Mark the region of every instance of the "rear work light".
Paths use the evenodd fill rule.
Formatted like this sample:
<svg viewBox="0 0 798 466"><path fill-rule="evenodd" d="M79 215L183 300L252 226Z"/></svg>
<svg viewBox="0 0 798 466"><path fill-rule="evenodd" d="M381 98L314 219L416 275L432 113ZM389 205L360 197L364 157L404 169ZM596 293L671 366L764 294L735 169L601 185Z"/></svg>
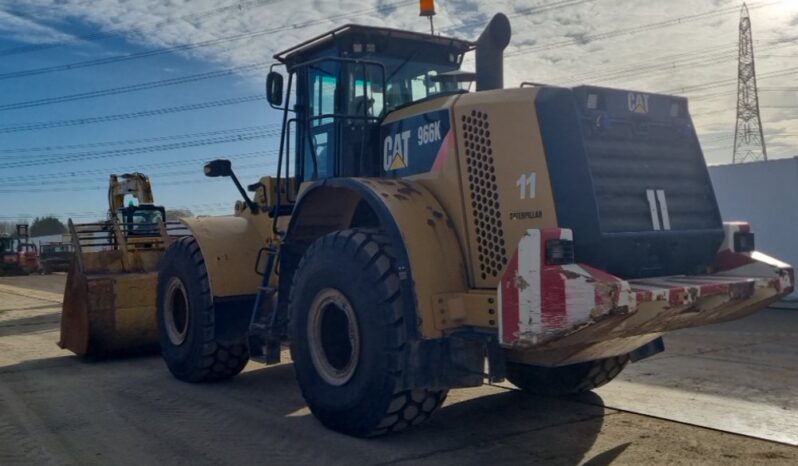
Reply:
<svg viewBox="0 0 798 466"><path fill-rule="evenodd" d="M734 240L734 251L740 253L745 253L754 251L755 249L754 233L750 232L742 231L738 231L734 233L733 242Z"/></svg>
<svg viewBox="0 0 798 466"><path fill-rule="evenodd" d="M546 263L549 265L561 265L574 263L574 251L573 242L569 240L558 239L546 240Z"/></svg>

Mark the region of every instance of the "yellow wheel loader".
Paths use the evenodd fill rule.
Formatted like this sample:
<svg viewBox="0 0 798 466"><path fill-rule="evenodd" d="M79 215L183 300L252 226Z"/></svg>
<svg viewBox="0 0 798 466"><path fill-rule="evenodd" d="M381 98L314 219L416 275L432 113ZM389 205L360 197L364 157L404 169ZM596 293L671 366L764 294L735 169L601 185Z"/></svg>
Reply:
<svg viewBox="0 0 798 466"><path fill-rule="evenodd" d="M225 159L206 164L205 175L231 177L242 196L232 216L182 219L192 234L171 243L160 260L157 288L157 313L162 354L171 373L182 381L199 382L234 377L251 359L268 364L279 363L282 345L289 343L298 382L311 411L327 427L357 437L398 432L425 421L441 405L449 389L507 379L528 392L561 395L593 389L615 378L625 365L663 351L663 332L739 318L766 307L794 289L793 268L754 249L753 234L746 223L723 224L685 98L589 86L567 88L534 84L503 88L503 51L510 39L509 20L499 13L476 41L371 26L346 25L277 54L266 88L269 103L283 113L278 172L244 188ZM460 70L465 53L476 52L475 73Z"/></svg>
<svg viewBox="0 0 798 466"><path fill-rule="evenodd" d="M141 173L110 175L108 197L109 207L108 218L105 222L76 224L70 219L68 226L74 253L68 271L62 310L60 346L82 356L103 357L119 353L133 353L157 350L158 346L155 300L158 261L169 243L185 230L176 222L167 223L165 208L155 205L149 179ZM137 205L124 206L126 195L137 199Z"/></svg>

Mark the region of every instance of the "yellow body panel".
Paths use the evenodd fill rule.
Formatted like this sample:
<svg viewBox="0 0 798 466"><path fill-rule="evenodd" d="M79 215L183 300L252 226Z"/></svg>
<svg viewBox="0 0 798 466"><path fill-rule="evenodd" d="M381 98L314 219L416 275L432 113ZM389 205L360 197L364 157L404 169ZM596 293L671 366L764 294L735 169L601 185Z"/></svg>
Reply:
<svg viewBox="0 0 798 466"><path fill-rule="evenodd" d="M401 234L410 264L418 307L417 311L421 321L422 337L431 338L442 336L443 332L435 323L435 308L439 293L465 292L468 288L465 265L462 259L460 244L454 229L454 225L446 211L431 193L418 184L408 181L359 179L377 194L389 211Z"/></svg>
<svg viewBox="0 0 798 466"><path fill-rule="evenodd" d="M255 266L259 250L267 245L266 227L272 226L266 214L253 216L248 214L239 216L181 218L181 220L192 233L200 246L207 270L213 297L227 297L256 294L261 282L261 276L256 273Z"/></svg>
<svg viewBox="0 0 798 466"><path fill-rule="evenodd" d="M454 107L452 128L456 135L459 169L465 202L464 213L470 270L472 282L476 288L495 288L515 245L529 228L557 227L556 211L534 103L537 88L517 88L462 95ZM530 177L534 177L534 188L527 184ZM524 186L519 185L523 176ZM490 195L495 192L497 199Z"/></svg>
<svg viewBox="0 0 798 466"><path fill-rule="evenodd" d="M435 313L437 296L443 293L465 292L468 288L466 273L459 242L451 219L433 195L421 185L412 181L368 178L354 178L338 184L305 186L298 202L302 212L295 213L294 238L308 234L316 238L318 232L329 232L350 228L357 206L366 198L373 209L382 212L381 227L388 232L392 230L399 232L401 244L395 244L406 251L415 293L422 337L433 338L442 336L444 329L436 325Z"/></svg>
<svg viewBox="0 0 798 466"><path fill-rule="evenodd" d="M525 87L443 97L411 106L393 113L386 118L383 124L388 124L417 115L445 109L450 110L451 126L455 143L443 157L440 169L407 177L425 187L434 195L454 224L468 267L469 284L475 288L494 288L512 251L512 247L529 228L557 227L556 211L534 102L538 88ZM523 196L518 182L523 175L527 179L534 177L534 189L525 184ZM498 198L489 198L488 192L495 192Z"/></svg>

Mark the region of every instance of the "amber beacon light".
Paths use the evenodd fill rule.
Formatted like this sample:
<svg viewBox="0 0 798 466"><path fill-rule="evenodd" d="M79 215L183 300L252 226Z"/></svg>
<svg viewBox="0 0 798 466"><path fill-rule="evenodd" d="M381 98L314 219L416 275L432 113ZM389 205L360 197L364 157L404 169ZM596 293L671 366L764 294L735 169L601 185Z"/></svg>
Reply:
<svg viewBox="0 0 798 466"><path fill-rule="evenodd" d="M434 0L420 0L419 2L420 16L426 16L431 17L436 14L435 9L435 5Z"/></svg>

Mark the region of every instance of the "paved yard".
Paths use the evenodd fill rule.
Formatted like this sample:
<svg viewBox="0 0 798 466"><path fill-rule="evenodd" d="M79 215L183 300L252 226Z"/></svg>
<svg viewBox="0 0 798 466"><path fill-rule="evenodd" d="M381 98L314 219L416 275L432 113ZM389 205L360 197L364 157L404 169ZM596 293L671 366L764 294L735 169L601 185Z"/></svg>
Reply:
<svg viewBox="0 0 798 466"><path fill-rule="evenodd" d="M627 368L619 380L593 394L568 400L530 397L502 385L452 391L442 411L420 429L391 437L367 440L349 438L324 429L306 410L289 363L269 368L253 363L231 382L191 386L171 378L158 356L87 363L56 347L63 275L44 276L0 278L0 464L410 464L685 464L798 464L798 353L798 311L769 310L742 321L673 333L666 339L667 352Z"/></svg>

